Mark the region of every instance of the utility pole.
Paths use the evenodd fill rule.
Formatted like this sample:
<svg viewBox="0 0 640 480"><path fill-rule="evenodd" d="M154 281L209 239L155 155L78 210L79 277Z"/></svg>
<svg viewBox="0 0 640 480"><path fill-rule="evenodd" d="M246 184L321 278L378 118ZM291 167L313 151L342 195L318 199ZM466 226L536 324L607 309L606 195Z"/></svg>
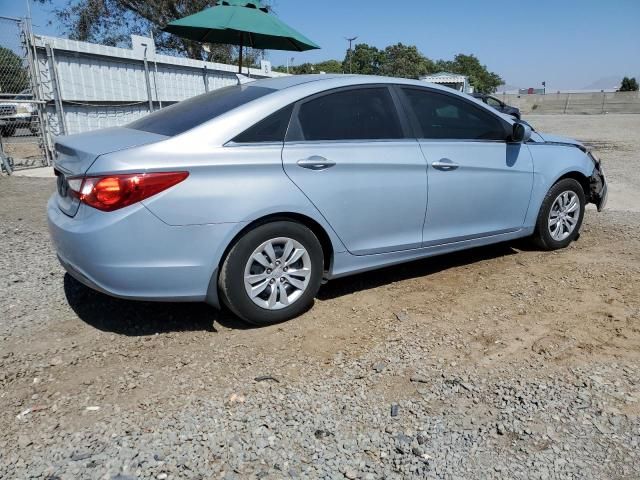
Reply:
<svg viewBox="0 0 640 480"><path fill-rule="evenodd" d="M345 37L345 38L349 43L348 56L349 54L349 65L350 73L352 73L352 45L354 41L359 37L357 36L351 38Z"/></svg>

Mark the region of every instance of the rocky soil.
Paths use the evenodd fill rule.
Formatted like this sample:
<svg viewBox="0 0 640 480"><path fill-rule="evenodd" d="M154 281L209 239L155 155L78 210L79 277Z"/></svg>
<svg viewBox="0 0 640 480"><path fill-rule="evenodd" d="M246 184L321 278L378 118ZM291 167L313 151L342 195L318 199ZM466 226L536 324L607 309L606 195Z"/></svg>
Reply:
<svg viewBox="0 0 640 480"><path fill-rule="evenodd" d="M541 130L571 135L591 143L604 160L611 186L610 209L600 214L589 208L580 239L565 250L546 254L520 242L473 250L334 281L323 287L313 309L297 320L267 328L248 328L226 312L218 312L204 305L154 304L116 300L88 290L63 273L49 245L43 205L55 186L52 179L0 178L0 479L235 479L325 478L372 479L437 478L636 479L640 474L640 202L640 116L531 116L530 121Z"/></svg>

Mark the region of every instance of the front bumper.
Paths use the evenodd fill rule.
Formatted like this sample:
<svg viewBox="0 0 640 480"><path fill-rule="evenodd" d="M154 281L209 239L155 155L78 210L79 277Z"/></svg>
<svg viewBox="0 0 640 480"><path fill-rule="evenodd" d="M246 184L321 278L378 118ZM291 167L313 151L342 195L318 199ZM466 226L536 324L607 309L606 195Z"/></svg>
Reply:
<svg viewBox="0 0 640 480"><path fill-rule="evenodd" d="M79 281L93 289L115 297L137 300L166 301L205 301L217 307L216 270L225 247L239 228L238 224L227 224L180 226L170 226L161 221L142 205L138 204L113 212L106 213L82 205L73 219L59 209L55 193L48 202L47 210L50 235L60 262L67 272Z"/></svg>
<svg viewBox="0 0 640 480"><path fill-rule="evenodd" d="M594 169L589 179L590 183L590 201L595 204L600 213L605 208L608 197L608 188L605 174L603 170L601 161L592 153L588 153L594 162Z"/></svg>

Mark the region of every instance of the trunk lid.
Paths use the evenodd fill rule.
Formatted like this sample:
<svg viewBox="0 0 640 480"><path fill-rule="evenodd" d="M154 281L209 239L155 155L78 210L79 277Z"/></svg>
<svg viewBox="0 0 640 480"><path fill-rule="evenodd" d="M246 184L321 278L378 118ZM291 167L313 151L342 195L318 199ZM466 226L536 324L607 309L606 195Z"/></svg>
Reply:
<svg viewBox="0 0 640 480"><path fill-rule="evenodd" d="M57 178L58 206L68 216L75 216L79 207L79 200L71 194L68 181L69 177L83 176L97 159L101 155L160 141L166 139L166 136L122 127L114 127L75 135L58 137L55 141L55 154L54 167Z"/></svg>

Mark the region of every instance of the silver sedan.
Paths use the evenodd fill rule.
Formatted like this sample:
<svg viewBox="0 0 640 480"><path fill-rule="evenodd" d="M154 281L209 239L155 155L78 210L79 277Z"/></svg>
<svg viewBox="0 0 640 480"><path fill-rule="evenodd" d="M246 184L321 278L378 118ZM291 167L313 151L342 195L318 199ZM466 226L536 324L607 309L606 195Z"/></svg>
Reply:
<svg viewBox="0 0 640 480"><path fill-rule="evenodd" d="M58 189L48 203L50 233L61 263L72 276L94 289L122 298L168 301L205 301L217 307L222 302L242 319L257 324L270 324L295 317L310 307L323 281L410 260L530 236L543 249L563 248L577 237L588 202L604 208L607 187L600 162L577 141L534 132L530 126L500 113L473 98L442 87L411 80L362 76L312 75L263 80L220 89L173 105L121 127L59 138L56 144Z"/></svg>

